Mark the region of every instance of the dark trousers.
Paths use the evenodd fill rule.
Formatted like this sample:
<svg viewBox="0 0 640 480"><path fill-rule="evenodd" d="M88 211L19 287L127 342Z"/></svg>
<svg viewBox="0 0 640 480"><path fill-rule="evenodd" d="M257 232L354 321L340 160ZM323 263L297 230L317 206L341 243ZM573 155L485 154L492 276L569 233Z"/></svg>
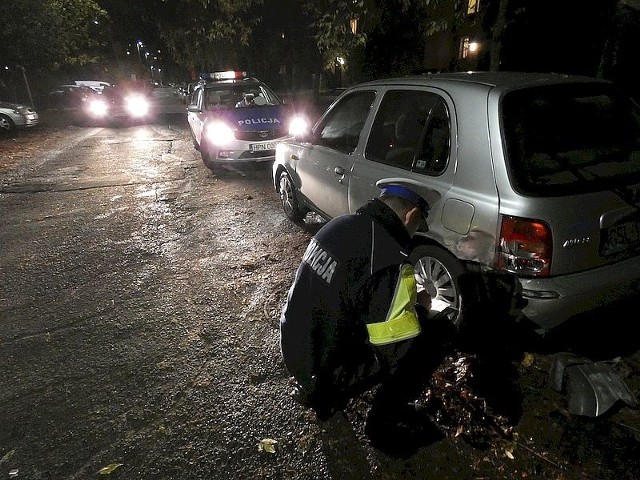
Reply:
<svg viewBox="0 0 640 480"><path fill-rule="evenodd" d="M426 310L419 308L418 312L421 325L421 334L413 340L407 353L400 361L394 373L379 378L379 386L375 392L372 408L387 410L400 408L417 399L426 389L434 372L442 362L445 356L452 351L456 334L455 325L444 315L436 315L430 318Z"/></svg>

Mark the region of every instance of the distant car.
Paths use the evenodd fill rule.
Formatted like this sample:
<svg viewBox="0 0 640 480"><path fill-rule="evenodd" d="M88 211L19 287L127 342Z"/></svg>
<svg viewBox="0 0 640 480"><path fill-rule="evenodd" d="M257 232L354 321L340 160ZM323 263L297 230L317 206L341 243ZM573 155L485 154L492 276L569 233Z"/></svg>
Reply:
<svg viewBox="0 0 640 480"><path fill-rule="evenodd" d="M84 112L87 120L94 123L104 123L127 124L144 122L150 119L151 110L151 106L147 89L139 84L125 84L114 86L105 86L101 94L96 96L87 102Z"/></svg>
<svg viewBox="0 0 640 480"><path fill-rule="evenodd" d="M111 83L103 81L87 80L77 80L73 82L77 85L89 87L93 90L101 94L105 87L111 87L112 85Z"/></svg>
<svg viewBox="0 0 640 480"><path fill-rule="evenodd" d="M187 83L183 82L184 83L176 84L174 87L174 94L179 98L182 103L186 104L188 103L187 98L187 87L188 89Z"/></svg>
<svg viewBox="0 0 640 480"><path fill-rule="evenodd" d="M39 119L39 115L35 109L26 105L0 101L0 133L11 133L18 129L32 127L38 124Z"/></svg>
<svg viewBox="0 0 640 480"><path fill-rule="evenodd" d="M240 164L244 162L255 162L272 161L275 156L275 147L278 142L288 137L288 130L293 110L286 106L272 89L258 79L244 76L244 72L220 72L212 75L213 79L201 82L196 86L187 109L187 118L195 149L200 151L204 163L210 170L221 164Z"/></svg>
<svg viewBox="0 0 640 480"><path fill-rule="evenodd" d="M49 92L46 101L47 105L54 108L73 109L83 108L84 104L90 99L95 97L98 93L98 92L88 86L72 84L65 84L57 86Z"/></svg>
<svg viewBox="0 0 640 480"><path fill-rule="evenodd" d="M455 323L464 318L465 304L457 282L461 274L470 269L491 270L517 275L528 303L522 313L544 329L550 329L582 313L637 294L640 287L640 111L637 105L607 82L584 77L549 74L523 74L512 72L465 72L381 80L354 86L342 94L326 111L308 133L277 144L272 177L286 216L300 222L309 210L329 218L352 212L380 193L376 183L386 179L411 185L432 200L427 232L418 233L412 255L419 283L430 293L437 311L447 309Z"/></svg>

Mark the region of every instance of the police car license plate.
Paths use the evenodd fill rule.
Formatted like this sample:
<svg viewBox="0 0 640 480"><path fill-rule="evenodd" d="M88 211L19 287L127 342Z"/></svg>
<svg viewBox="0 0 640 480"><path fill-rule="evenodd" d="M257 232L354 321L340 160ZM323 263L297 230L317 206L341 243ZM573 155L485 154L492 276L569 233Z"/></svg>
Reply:
<svg viewBox="0 0 640 480"><path fill-rule="evenodd" d="M273 141L268 143L262 143L250 144L249 147L250 151L253 152L269 150L274 150L276 145Z"/></svg>

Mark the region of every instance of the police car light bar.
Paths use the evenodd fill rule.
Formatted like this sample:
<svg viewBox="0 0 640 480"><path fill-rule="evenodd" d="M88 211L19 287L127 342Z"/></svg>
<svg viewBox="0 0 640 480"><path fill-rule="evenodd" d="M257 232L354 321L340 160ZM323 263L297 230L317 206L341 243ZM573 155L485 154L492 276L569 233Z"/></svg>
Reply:
<svg viewBox="0 0 640 480"><path fill-rule="evenodd" d="M203 78L206 78L205 75L209 78L213 80L239 79L241 79L247 76L247 71L221 71L219 72L211 72L207 74L202 75Z"/></svg>

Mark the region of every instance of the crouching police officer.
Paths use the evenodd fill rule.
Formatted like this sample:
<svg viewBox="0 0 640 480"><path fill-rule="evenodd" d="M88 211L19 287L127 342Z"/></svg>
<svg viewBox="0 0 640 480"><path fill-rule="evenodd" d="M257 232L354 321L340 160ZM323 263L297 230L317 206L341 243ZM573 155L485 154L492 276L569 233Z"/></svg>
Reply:
<svg viewBox="0 0 640 480"><path fill-rule="evenodd" d="M354 213L334 218L322 227L310 242L289 291L280 319L280 345L284 363L295 380L299 401L315 410L319 420L326 420L335 412L344 408L350 399L375 387L374 401L368 414L365 429L372 445L383 449L408 445L426 432L431 436L438 435L437 430L411 403L424 389L432 373L442 359L444 337L453 326L432 325L428 317L431 300L425 291L417 292L415 273L409 258L412 236L420 229L426 230L429 204L425 197L438 196L436 192L420 189L412 184L379 182L381 196L370 201Z"/></svg>

